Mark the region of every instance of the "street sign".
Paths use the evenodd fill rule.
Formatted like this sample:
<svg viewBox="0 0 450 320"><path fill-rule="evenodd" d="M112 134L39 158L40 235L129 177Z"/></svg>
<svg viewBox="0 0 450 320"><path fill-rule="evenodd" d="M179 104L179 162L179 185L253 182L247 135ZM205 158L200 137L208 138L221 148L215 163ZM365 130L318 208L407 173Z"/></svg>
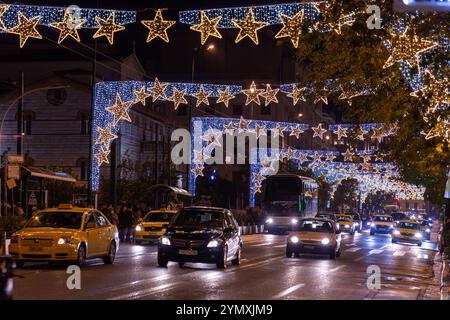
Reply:
<svg viewBox="0 0 450 320"><path fill-rule="evenodd" d="M7 184L8 189L12 189L16 187L17 185L14 179L10 179L6 181L6 186Z"/></svg>
<svg viewBox="0 0 450 320"><path fill-rule="evenodd" d="M37 206L38 203L37 198L35 192L31 192L28 198L28 205L31 206Z"/></svg>
<svg viewBox="0 0 450 320"><path fill-rule="evenodd" d="M24 156L22 155L8 155L7 158L8 163L13 163L17 164L25 162L24 161Z"/></svg>
<svg viewBox="0 0 450 320"><path fill-rule="evenodd" d="M10 179L20 180L20 165L14 164L8 164L7 167L7 178Z"/></svg>

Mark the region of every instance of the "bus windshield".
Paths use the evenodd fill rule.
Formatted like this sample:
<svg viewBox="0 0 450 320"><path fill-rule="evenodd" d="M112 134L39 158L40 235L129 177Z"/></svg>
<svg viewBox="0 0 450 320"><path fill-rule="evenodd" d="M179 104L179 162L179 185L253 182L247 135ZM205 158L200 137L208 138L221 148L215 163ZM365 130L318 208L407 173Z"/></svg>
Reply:
<svg viewBox="0 0 450 320"><path fill-rule="evenodd" d="M301 193L301 180L294 177L278 177L271 179L267 179L266 185L265 200L269 202L284 201L298 202L298 197Z"/></svg>

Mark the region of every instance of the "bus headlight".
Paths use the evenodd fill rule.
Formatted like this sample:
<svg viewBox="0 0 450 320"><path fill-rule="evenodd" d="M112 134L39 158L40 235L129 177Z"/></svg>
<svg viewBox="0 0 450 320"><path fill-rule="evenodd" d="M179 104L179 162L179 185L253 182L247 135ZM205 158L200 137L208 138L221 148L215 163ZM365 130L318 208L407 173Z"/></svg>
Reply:
<svg viewBox="0 0 450 320"><path fill-rule="evenodd" d="M293 218L291 221L292 224L297 224L298 223L298 219Z"/></svg>
<svg viewBox="0 0 450 320"><path fill-rule="evenodd" d="M290 238L290 242L294 243L298 243L299 241L298 237L296 236L294 236Z"/></svg>
<svg viewBox="0 0 450 320"><path fill-rule="evenodd" d="M322 245L328 245L330 242L331 241L327 238L323 238L321 241Z"/></svg>
<svg viewBox="0 0 450 320"><path fill-rule="evenodd" d="M266 223L271 224L274 222L273 219L274 218L268 218L266 221Z"/></svg>

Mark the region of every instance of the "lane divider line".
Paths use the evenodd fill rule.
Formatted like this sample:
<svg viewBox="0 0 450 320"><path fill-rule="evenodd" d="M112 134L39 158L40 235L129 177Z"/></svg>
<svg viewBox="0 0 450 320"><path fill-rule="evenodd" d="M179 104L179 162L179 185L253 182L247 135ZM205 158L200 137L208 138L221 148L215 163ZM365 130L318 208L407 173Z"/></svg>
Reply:
<svg viewBox="0 0 450 320"><path fill-rule="evenodd" d="M304 284L297 284L287 289L272 297L272 299L279 299L296 291L304 286Z"/></svg>

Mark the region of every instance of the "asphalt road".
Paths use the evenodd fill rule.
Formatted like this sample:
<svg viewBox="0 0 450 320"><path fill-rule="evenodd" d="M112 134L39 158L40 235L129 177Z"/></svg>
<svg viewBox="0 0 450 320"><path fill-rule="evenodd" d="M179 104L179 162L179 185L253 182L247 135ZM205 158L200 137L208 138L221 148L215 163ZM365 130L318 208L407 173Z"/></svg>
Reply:
<svg viewBox="0 0 450 320"><path fill-rule="evenodd" d="M81 271L81 290L68 290L66 284L68 275L64 266L51 267L46 264L27 265L15 272L24 278L15 278L14 299L194 299L198 300L215 299L440 299L438 276L434 260L436 243L425 241L421 248L414 245L402 244L392 244L389 235L380 235L370 236L366 231L361 234L349 235L343 234L342 251L341 257L334 261L322 256L305 256L289 259L285 257L285 248L286 236L266 234L243 236L244 246L241 266L230 266L225 270L217 270L214 265L188 264L183 268L179 268L177 263L169 263L168 269L156 267L156 245L140 245L122 244L114 265L105 265L99 260L90 261ZM379 266L381 273L381 290L372 290L367 287L367 268L372 265Z"/></svg>

